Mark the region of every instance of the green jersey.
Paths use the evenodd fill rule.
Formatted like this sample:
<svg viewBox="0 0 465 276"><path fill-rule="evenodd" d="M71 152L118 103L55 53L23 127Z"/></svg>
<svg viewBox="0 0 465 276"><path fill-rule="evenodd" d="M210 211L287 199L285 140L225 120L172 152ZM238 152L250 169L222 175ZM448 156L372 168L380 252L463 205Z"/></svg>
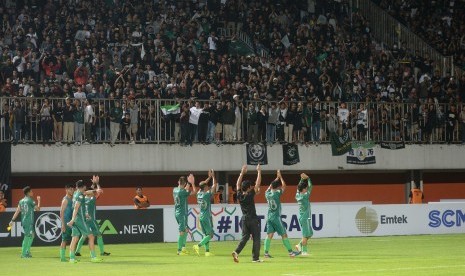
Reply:
<svg viewBox="0 0 465 276"><path fill-rule="evenodd" d="M85 198L85 202L86 212L90 217L91 220L95 220L96 218L96 198L95 196L89 197L86 196Z"/></svg>
<svg viewBox="0 0 465 276"><path fill-rule="evenodd" d="M21 219L22 225L32 225L34 221L34 215L35 203L33 199L27 196L24 197L24 198L19 201L19 206L21 213Z"/></svg>
<svg viewBox="0 0 465 276"><path fill-rule="evenodd" d="M309 217L311 209L309 198L311 194L312 186L311 180L309 178L308 181L308 187L306 192L304 193L300 193L297 189L297 192L295 198L298 203L299 207L299 213L300 217Z"/></svg>
<svg viewBox="0 0 465 276"><path fill-rule="evenodd" d="M200 219L205 218L209 216L211 216L211 199L212 195L211 191L203 192L205 191L199 191L197 194L197 201L200 208Z"/></svg>
<svg viewBox="0 0 465 276"><path fill-rule="evenodd" d="M74 114L74 120L75 122L80 124L84 124L84 112L82 107L78 107L80 108L77 108L75 113Z"/></svg>
<svg viewBox="0 0 465 276"><path fill-rule="evenodd" d="M77 213L76 218L79 218L85 221L86 210L85 209L85 196L79 191L75 191L73 197L73 210L77 203L80 203L80 206Z"/></svg>
<svg viewBox="0 0 465 276"><path fill-rule="evenodd" d="M274 191L270 189L265 192L265 196L268 203L268 219L281 219L281 203L280 199L282 195L282 190L280 189L274 190Z"/></svg>
<svg viewBox="0 0 465 276"><path fill-rule="evenodd" d="M64 211L64 217L65 223L70 222L72 218L73 208L73 201L72 197L68 197L67 194L63 199L63 200L67 200L67 204Z"/></svg>
<svg viewBox="0 0 465 276"><path fill-rule="evenodd" d="M175 207L175 214L176 216L183 215L187 215L188 209L188 201L187 199L190 194L190 192L182 188L177 187L173 189L173 195Z"/></svg>

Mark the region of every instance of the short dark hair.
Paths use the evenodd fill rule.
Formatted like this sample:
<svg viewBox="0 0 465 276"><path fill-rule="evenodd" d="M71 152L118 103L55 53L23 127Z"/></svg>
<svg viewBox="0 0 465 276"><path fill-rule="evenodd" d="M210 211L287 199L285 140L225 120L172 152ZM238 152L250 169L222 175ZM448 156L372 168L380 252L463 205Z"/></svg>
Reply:
<svg viewBox="0 0 465 276"><path fill-rule="evenodd" d="M271 183L271 187L274 189L278 188L280 185L281 184L279 180L275 180Z"/></svg>
<svg viewBox="0 0 465 276"><path fill-rule="evenodd" d="M85 185L83 181L84 180L78 180L76 183L76 188L81 188L85 186Z"/></svg>
<svg viewBox="0 0 465 276"><path fill-rule="evenodd" d="M300 180L300 182L299 182L297 187L299 192L300 192L307 188L308 187L308 183L304 180Z"/></svg>
<svg viewBox="0 0 465 276"><path fill-rule="evenodd" d="M29 186L27 186L23 188L24 195L26 195L31 191L31 187Z"/></svg>
<svg viewBox="0 0 465 276"><path fill-rule="evenodd" d="M65 189L73 188L73 185L71 184L66 184L65 187Z"/></svg>
<svg viewBox="0 0 465 276"><path fill-rule="evenodd" d="M204 189L207 185L208 187L208 183L203 181L202 182L201 181L199 185L200 189Z"/></svg>
<svg viewBox="0 0 465 276"><path fill-rule="evenodd" d="M185 176L181 176L179 179L180 184L185 185L187 182L187 180Z"/></svg>
<svg viewBox="0 0 465 276"><path fill-rule="evenodd" d="M241 185L241 190L244 191L248 190L250 188L251 184L252 183L248 180L246 180L242 182Z"/></svg>

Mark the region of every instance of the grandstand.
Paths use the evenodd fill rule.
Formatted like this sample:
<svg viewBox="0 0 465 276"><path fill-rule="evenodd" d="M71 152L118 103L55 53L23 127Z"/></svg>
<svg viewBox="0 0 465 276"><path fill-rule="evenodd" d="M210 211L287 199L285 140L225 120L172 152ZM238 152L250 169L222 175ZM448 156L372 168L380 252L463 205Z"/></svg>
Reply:
<svg viewBox="0 0 465 276"><path fill-rule="evenodd" d="M141 186L151 202L153 215L162 216L162 231L156 231L156 237L127 238L131 242L173 242L172 190L180 176L192 172L201 180L212 167L224 189L222 202L214 207L214 225L221 225L229 208L237 207L232 200L233 187L242 164L263 164L263 190L275 177L275 171L281 169L292 191L283 196L290 226L296 208L294 195L300 172L308 172L314 184L311 201L316 203L315 237L465 233L464 206L454 202L465 200L463 157L465 153L465 83L464 0L419 1L415 0L309 0L305 1L209 0L108 0L104 1L70 0L5 0L0 2L2 21L0 32L0 189L5 191L9 209L15 207L25 185L32 185L48 212L56 212L63 194L63 185L99 173L106 192L98 202L108 220L132 219L134 187ZM338 221L352 216L368 224L370 211L381 216L375 218L378 228L354 228L345 232L333 224L321 225L321 218L334 214ZM408 226L399 224L391 228L381 224L384 213L401 214L404 209L412 220ZM424 191L423 208L408 206L409 194L415 183ZM449 227L443 216L436 228L430 212L443 212L454 209L454 227ZM233 222L234 233L217 234L217 240L237 239L239 234L238 221ZM110 232L115 229L130 237L133 233L122 224L106 225ZM260 212L265 212L265 197L257 197ZM135 224L153 225L148 214ZM192 218L196 220L195 197L190 202ZM43 245L55 244L56 240L40 239ZM0 226L3 230L6 217L0 213ZM193 241L201 235L193 225ZM289 237L297 239L299 232L295 230ZM230 217L240 216L239 207ZM112 210L125 211L119 215L111 214ZM109 243L125 242L115 237Z"/></svg>

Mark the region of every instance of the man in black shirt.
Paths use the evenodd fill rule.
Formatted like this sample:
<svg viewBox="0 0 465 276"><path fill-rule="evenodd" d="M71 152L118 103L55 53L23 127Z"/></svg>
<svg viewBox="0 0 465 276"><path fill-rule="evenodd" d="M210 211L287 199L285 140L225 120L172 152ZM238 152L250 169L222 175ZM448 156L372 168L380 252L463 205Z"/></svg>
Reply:
<svg viewBox="0 0 465 276"><path fill-rule="evenodd" d="M242 238L232 255L235 262L239 262L239 255L252 235L253 241L253 248L252 253L253 257L252 262L263 262L259 259L260 251L260 224L256 212L254 198L255 194L259 194L261 182L261 169L260 165L257 165L257 177L254 187L251 181L248 180L242 181L243 176L247 173L247 167L245 164L242 168L236 184L237 194L237 200L239 201L243 215L241 219L242 233Z"/></svg>

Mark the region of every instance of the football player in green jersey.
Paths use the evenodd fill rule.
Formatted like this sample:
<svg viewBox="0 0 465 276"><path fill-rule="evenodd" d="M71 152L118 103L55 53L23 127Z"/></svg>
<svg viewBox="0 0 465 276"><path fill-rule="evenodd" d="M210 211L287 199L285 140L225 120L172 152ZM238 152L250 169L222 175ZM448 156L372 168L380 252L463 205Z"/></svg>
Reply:
<svg viewBox="0 0 465 276"><path fill-rule="evenodd" d="M209 243L212 238L214 233L213 229L213 225L211 211L211 199L213 195L216 191L218 186L215 176L214 171L210 169L207 180L203 181L199 183L199 190L197 193L197 201L200 208L200 214L199 219L202 230L204 237L198 244L193 246L194 251L199 255L199 247L205 246L206 251L205 256L207 257L211 256L209 248ZM209 182L212 177L213 181L213 184L211 188L209 186Z"/></svg>
<svg viewBox="0 0 465 276"><path fill-rule="evenodd" d="M312 183L308 175L302 172L301 179L297 187L297 190L295 198L298 203L299 207L299 223L301 227L302 235L302 239L296 247L297 251L302 252L301 255L304 256L308 256L308 250L307 246L309 238L311 238L313 234L313 230L311 226L311 208L309 198L311 194L312 188Z"/></svg>
<svg viewBox="0 0 465 276"><path fill-rule="evenodd" d="M85 207L85 194L94 192L92 191L86 191L86 187L82 180L78 180L76 184L76 190L73 196L73 210L72 219L66 224L72 228L72 238L70 246L70 263L77 263L77 260L75 258L75 254L76 246L80 236L84 235L88 236L89 241L89 245L91 257L91 262L100 262L104 261L100 258L97 258L95 254L94 236L86 223L86 219L89 215ZM93 175L92 184L96 182L98 177ZM97 190L97 194L102 191Z"/></svg>
<svg viewBox="0 0 465 276"><path fill-rule="evenodd" d="M173 188L173 196L175 207L175 218L178 224L179 233L178 242L178 246L177 255L188 255L188 252L185 247L187 238L188 229L187 225L188 207L188 196L193 195L198 191L195 184L195 178L193 174L190 174L187 178L187 180L185 176L181 176L178 181L178 187ZM192 185L192 190L189 189Z"/></svg>
<svg viewBox="0 0 465 276"><path fill-rule="evenodd" d="M65 225L71 220L72 216L73 208L72 203L72 199L74 191L74 187L68 183L65 187L66 195L63 197L60 210L61 227L62 235L62 240L60 248L60 257L62 262L66 262L65 253L67 243L71 241L71 237L72 231L71 227Z"/></svg>
<svg viewBox="0 0 465 276"><path fill-rule="evenodd" d="M37 206L33 199L33 192L29 186L26 186L23 190L24 194L24 198L20 200L12 219L9 224L10 228L16 219L21 212L21 222L24 232L24 238L22 244L21 258L31 258L32 256L30 250L34 237L34 211L40 211L40 196L37 196Z"/></svg>
<svg viewBox="0 0 465 276"><path fill-rule="evenodd" d="M111 254L104 251L104 244L102 235L99 230L99 226L96 220L96 201L100 195L103 191L99 183L99 176L96 176L91 186L91 190L86 192L85 200L86 208L88 215L86 218L86 222L92 233L97 240L97 243L99 247L100 255L103 256L108 256ZM75 253L76 256L81 256L81 253L80 253L82 246L87 238L87 235L82 235L79 240ZM97 193L98 190L101 193Z"/></svg>
<svg viewBox="0 0 465 276"><path fill-rule="evenodd" d="M266 226L267 233L267 237L264 242L265 258L272 258L269 252L271 241L275 232L282 237L282 241L289 254L290 257L295 257L301 253L292 251L292 248L285 229L282 223L281 218L281 197L286 188L286 184L282 176L280 171L278 169L277 173L277 177L270 185L265 193L265 196L268 203L268 212Z"/></svg>

